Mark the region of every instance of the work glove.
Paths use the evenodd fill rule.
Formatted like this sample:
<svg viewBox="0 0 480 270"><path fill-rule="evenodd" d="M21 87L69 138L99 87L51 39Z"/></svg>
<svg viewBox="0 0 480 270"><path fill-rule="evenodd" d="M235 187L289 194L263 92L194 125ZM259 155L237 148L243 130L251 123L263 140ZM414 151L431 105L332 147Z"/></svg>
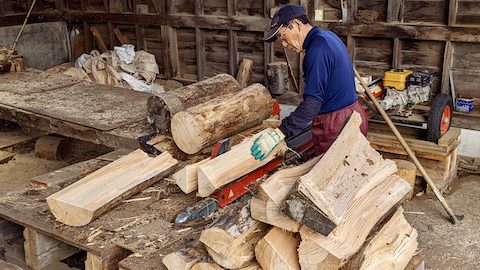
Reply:
<svg viewBox="0 0 480 270"><path fill-rule="evenodd" d="M284 140L285 136L280 129L272 129L266 130L259 136L255 139L251 148L251 155L257 160L263 160L270 155L271 152Z"/></svg>

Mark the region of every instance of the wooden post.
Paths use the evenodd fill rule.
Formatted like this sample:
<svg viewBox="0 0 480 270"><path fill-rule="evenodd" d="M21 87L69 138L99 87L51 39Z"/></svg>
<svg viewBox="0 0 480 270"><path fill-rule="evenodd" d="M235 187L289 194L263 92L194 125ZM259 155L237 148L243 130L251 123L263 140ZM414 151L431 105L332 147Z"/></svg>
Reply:
<svg viewBox="0 0 480 270"><path fill-rule="evenodd" d="M355 37L348 35L347 38L347 48L351 57L352 61L352 63L355 63Z"/></svg>
<svg viewBox="0 0 480 270"><path fill-rule="evenodd" d="M232 76L237 73L238 59L238 47L237 32L233 30L229 29L228 31L229 45L229 72ZM236 16L237 4L237 0L228 0L227 3L227 12L229 17L234 17Z"/></svg>
<svg viewBox="0 0 480 270"><path fill-rule="evenodd" d="M449 73L453 63L453 56L454 50L453 45L451 41L446 41L445 48L445 50L443 60L442 76L441 83L441 93L449 94Z"/></svg>
<svg viewBox="0 0 480 270"><path fill-rule="evenodd" d="M400 0L388 0L387 9L387 23L397 23L401 20L400 15L400 8L402 4L402 1Z"/></svg>
<svg viewBox="0 0 480 270"><path fill-rule="evenodd" d="M456 17L458 9L458 0L450 0L449 2L448 19L448 26L455 26L456 24Z"/></svg>
<svg viewBox="0 0 480 270"><path fill-rule="evenodd" d="M203 30L199 28L195 28L195 35L196 51L197 77L197 81L200 81L204 79L205 75L205 61L206 63L205 54L205 34Z"/></svg>
<svg viewBox="0 0 480 270"><path fill-rule="evenodd" d="M394 38L392 63L392 67L395 68L400 68L401 64L401 56L402 44L400 39L398 38Z"/></svg>
<svg viewBox="0 0 480 270"><path fill-rule="evenodd" d="M347 10L348 14L347 21L353 23L355 20L355 16L357 9L357 0L345 0L343 1L347 1Z"/></svg>
<svg viewBox="0 0 480 270"><path fill-rule="evenodd" d="M54 262L57 262L70 256L81 251L77 248L69 245L65 243L59 241L51 237L47 236L27 227L26 227L23 232L25 240L24 244L25 254L25 261L26 265L34 269L41 269Z"/></svg>

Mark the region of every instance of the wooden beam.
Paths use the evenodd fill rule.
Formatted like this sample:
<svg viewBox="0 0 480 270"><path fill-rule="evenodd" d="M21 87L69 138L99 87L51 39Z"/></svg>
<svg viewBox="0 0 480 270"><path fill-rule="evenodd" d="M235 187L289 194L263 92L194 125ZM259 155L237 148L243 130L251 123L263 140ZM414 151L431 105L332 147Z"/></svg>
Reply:
<svg viewBox="0 0 480 270"><path fill-rule="evenodd" d="M457 42L473 42L480 43L480 28L451 26L435 26L417 25L395 24L390 24L381 22L377 22L369 24L357 23L323 22L318 24L319 26L327 28L335 32L340 36L346 36L351 35L355 37L389 38L411 39L422 40L447 41L447 40Z"/></svg>
<svg viewBox="0 0 480 270"><path fill-rule="evenodd" d="M195 28L195 34L196 62L197 76L197 80L200 81L204 79L205 75L206 62L205 51L205 34L203 30L199 28Z"/></svg>
<svg viewBox="0 0 480 270"><path fill-rule="evenodd" d="M349 22L353 22L355 21L355 17L357 10L357 0L345 0L343 1L347 1L347 10L348 14L347 21Z"/></svg>
<svg viewBox="0 0 480 270"><path fill-rule="evenodd" d="M392 67L395 68L400 68L401 64L401 60L402 54L401 56L402 45L401 40L398 38L394 38L393 48L392 63Z"/></svg>
<svg viewBox="0 0 480 270"><path fill-rule="evenodd" d="M448 26L455 26L456 24L456 18L458 10L458 0L449 0L448 19Z"/></svg>
<svg viewBox="0 0 480 270"><path fill-rule="evenodd" d="M241 88L244 88L248 86L251 72L252 72L253 60L247 58L243 58L238 69L238 72L236 78L237 82L239 82Z"/></svg>
<svg viewBox="0 0 480 270"><path fill-rule="evenodd" d="M167 26L166 28L167 32L168 46L168 52L169 62L171 66L171 73L172 77L177 77L179 73L179 63L178 46L177 33L175 28Z"/></svg>
<svg viewBox="0 0 480 270"><path fill-rule="evenodd" d="M396 23L400 22L400 9L403 2L404 1L398 0L388 0L387 9L387 23Z"/></svg>
<svg viewBox="0 0 480 270"><path fill-rule="evenodd" d="M237 73L238 61L239 61L238 56L238 43L237 32L229 29L228 31L229 45L229 72L232 76Z"/></svg>
<svg viewBox="0 0 480 270"><path fill-rule="evenodd" d="M130 38L129 40L128 36L123 35L123 34L119 28L115 28L114 27L113 32L116 37L120 42L122 44L129 44L130 42Z"/></svg>
<svg viewBox="0 0 480 270"><path fill-rule="evenodd" d="M236 0L227 0L227 11L228 17L232 17L238 15L236 14L237 10L238 6L237 7L238 1Z"/></svg>
<svg viewBox="0 0 480 270"><path fill-rule="evenodd" d="M146 153L139 149L109 164L102 168L54 194L50 195L46 200L51 211L58 220L63 223L72 226L84 226L122 200L131 196L158 181L161 177L169 174L177 162L170 154L166 152L154 158L149 157Z"/></svg>
<svg viewBox="0 0 480 270"><path fill-rule="evenodd" d="M92 41L91 38L92 36L89 27L89 25L84 20L83 25L84 35L84 39L85 49L86 53L90 53L92 51L93 47Z"/></svg>
<svg viewBox="0 0 480 270"><path fill-rule="evenodd" d="M355 38L353 36L349 35L347 37L347 48L351 57L352 61L352 63L355 63Z"/></svg>
<svg viewBox="0 0 480 270"><path fill-rule="evenodd" d="M101 52L107 52L108 50L107 46L106 46L100 33L96 27L97 26L90 26L90 30L98 45Z"/></svg>
<svg viewBox="0 0 480 270"><path fill-rule="evenodd" d="M25 254L25 261L26 265L34 269L41 269L52 263L57 262L70 256L81 251L77 248L69 245L65 243L59 241L53 238L42 234L30 228L26 227L23 233L25 240L24 244Z"/></svg>
<svg viewBox="0 0 480 270"><path fill-rule="evenodd" d="M449 88L450 90L449 83L449 77L450 71L452 67L454 50L453 45L451 41L446 41L445 45L445 49L444 53L442 70L441 89L441 93L448 94L449 94Z"/></svg>

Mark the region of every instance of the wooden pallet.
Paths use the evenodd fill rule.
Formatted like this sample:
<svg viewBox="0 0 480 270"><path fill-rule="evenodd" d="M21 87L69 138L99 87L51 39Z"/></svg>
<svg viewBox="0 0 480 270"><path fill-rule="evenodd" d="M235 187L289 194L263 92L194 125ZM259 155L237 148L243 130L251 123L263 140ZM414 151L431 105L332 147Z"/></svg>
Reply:
<svg viewBox="0 0 480 270"><path fill-rule="evenodd" d="M460 142L460 129L456 128L451 128L444 136L439 139L438 143L427 141L411 135L407 135L405 139L408 144L415 153L420 162L425 168L430 177L443 193L448 187L456 176L458 167L457 152L457 148ZM367 137L373 148L382 153L387 158L409 160L408 155L394 135L384 129L370 129ZM417 177L421 175L417 169Z"/></svg>

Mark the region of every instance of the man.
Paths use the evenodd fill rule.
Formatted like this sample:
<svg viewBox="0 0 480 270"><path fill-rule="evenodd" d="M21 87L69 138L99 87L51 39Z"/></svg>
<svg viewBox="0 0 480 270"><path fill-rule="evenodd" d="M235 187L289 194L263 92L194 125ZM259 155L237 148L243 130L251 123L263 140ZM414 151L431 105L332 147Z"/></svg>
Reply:
<svg viewBox="0 0 480 270"><path fill-rule="evenodd" d="M279 128L263 134L257 138L251 148L252 155L257 159L264 160L282 140L297 134L312 121L312 137L316 154L321 154L327 151L335 140L353 111L359 112L362 118L361 132L366 135L367 131L367 117L357 100L352 63L347 49L341 40L332 31L324 31L310 24L303 7L292 4L288 4L281 7L273 17L269 32L264 37L264 42L272 42L280 38L282 46L298 53L305 51L305 56L303 61L304 79L304 91L303 100L292 114L283 120Z"/></svg>

